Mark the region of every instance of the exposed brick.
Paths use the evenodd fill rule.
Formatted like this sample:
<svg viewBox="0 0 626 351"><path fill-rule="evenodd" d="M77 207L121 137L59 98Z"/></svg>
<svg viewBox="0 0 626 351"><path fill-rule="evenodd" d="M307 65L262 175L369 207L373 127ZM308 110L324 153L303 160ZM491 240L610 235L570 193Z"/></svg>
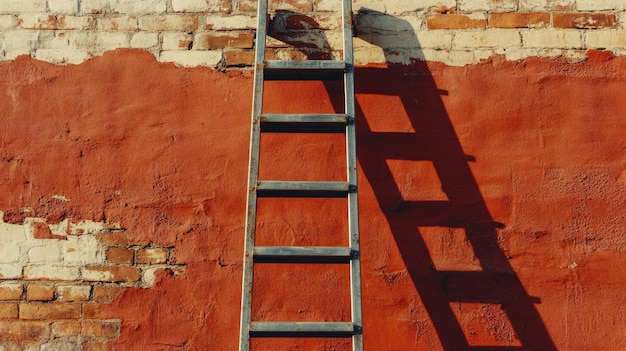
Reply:
<svg viewBox="0 0 626 351"><path fill-rule="evenodd" d="M117 286L102 286L96 285L93 289L93 301L97 302L108 303L112 301L115 297L121 290L121 288Z"/></svg>
<svg viewBox="0 0 626 351"><path fill-rule="evenodd" d="M0 300L20 300L23 290L23 286L21 283L9 282L0 283Z"/></svg>
<svg viewBox="0 0 626 351"><path fill-rule="evenodd" d="M134 16L117 16L115 17L105 17L97 19L97 28L101 30L136 30L138 27L138 19Z"/></svg>
<svg viewBox="0 0 626 351"><path fill-rule="evenodd" d="M193 35L185 32L171 32L167 33L162 33L162 48L164 51L175 50L189 50L193 43Z"/></svg>
<svg viewBox="0 0 626 351"><path fill-rule="evenodd" d="M103 233L96 236L99 241L104 245L111 246L121 246L129 244L127 233L125 232L113 232L111 233Z"/></svg>
<svg viewBox="0 0 626 351"><path fill-rule="evenodd" d="M78 279L79 275L79 271L78 267L51 266L47 265L39 265L35 266L29 266L25 267L24 272L25 279L32 280L58 280L69 281Z"/></svg>
<svg viewBox="0 0 626 351"><path fill-rule="evenodd" d="M3 0L0 9L0 13L14 14L15 13L24 13L45 12L46 8L46 0Z"/></svg>
<svg viewBox="0 0 626 351"><path fill-rule="evenodd" d="M18 317L18 310L17 303L6 303L2 302L4 303L0 303L0 320L13 319L17 319Z"/></svg>
<svg viewBox="0 0 626 351"><path fill-rule="evenodd" d="M230 0L207 0L208 9L206 10L209 12L213 12L230 13L232 10L232 1Z"/></svg>
<svg viewBox="0 0 626 351"><path fill-rule="evenodd" d="M558 28L571 28L586 29L609 28L613 28L617 26L617 22L615 14L611 13L553 13L553 27Z"/></svg>
<svg viewBox="0 0 626 351"><path fill-rule="evenodd" d="M89 300L91 292L91 286L87 285L66 285L62 286L57 286L57 300L67 302L78 301L85 301Z"/></svg>
<svg viewBox="0 0 626 351"><path fill-rule="evenodd" d="M251 50L226 50L224 53L225 61L226 65L230 67L235 66L246 66L253 65L255 61L255 51Z"/></svg>
<svg viewBox="0 0 626 351"><path fill-rule="evenodd" d="M81 321L60 321L52 323L51 327L52 335L58 337L78 335L81 331Z"/></svg>
<svg viewBox="0 0 626 351"><path fill-rule="evenodd" d="M496 28L523 28L544 27L550 24L550 13L521 13L511 12L509 13L492 13L489 17L489 27Z"/></svg>
<svg viewBox="0 0 626 351"><path fill-rule="evenodd" d="M19 308L19 315L20 319L33 320L43 320L66 319L78 319L81 315L81 308L80 304L50 303L20 303Z"/></svg>
<svg viewBox="0 0 626 351"><path fill-rule="evenodd" d="M101 320L106 319L109 317L105 310L103 308L101 304L95 303L87 303L83 305L83 318L88 319L99 319Z"/></svg>
<svg viewBox="0 0 626 351"><path fill-rule="evenodd" d="M0 321L0 340L5 341L27 341L40 340L48 337L49 333L48 323L46 323L23 321Z"/></svg>
<svg viewBox="0 0 626 351"><path fill-rule="evenodd" d="M553 29L535 30L524 32L522 32L523 47L538 48L578 48L582 47L582 42L581 33L576 30Z"/></svg>
<svg viewBox="0 0 626 351"><path fill-rule="evenodd" d="M70 16L58 16L42 14L27 14L18 16L18 26L27 29L91 29L95 27L95 22L93 18L88 16L84 17ZM36 222L37 226L40 227L43 225L47 227L46 223L40 223Z"/></svg>
<svg viewBox="0 0 626 351"><path fill-rule="evenodd" d="M114 248L108 248L106 252L107 261L111 263L120 264L133 264L134 250L125 248L112 247Z"/></svg>
<svg viewBox="0 0 626 351"><path fill-rule="evenodd" d="M81 333L84 336L89 337L109 339L113 339L117 337L119 333L120 326L121 322L117 320L113 321L85 320L87 321L83 321Z"/></svg>
<svg viewBox="0 0 626 351"><path fill-rule="evenodd" d="M136 267L124 266L94 266L92 267L86 267L82 268L82 276L84 280L91 281L114 282L131 282L138 281L140 277L140 269Z"/></svg>
<svg viewBox="0 0 626 351"><path fill-rule="evenodd" d="M110 343L108 342L87 342L89 343L84 343L82 346L82 351L108 351L112 348L109 347Z"/></svg>
<svg viewBox="0 0 626 351"><path fill-rule="evenodd" d="M253 47L254 33L250 32L209 32L207 33L200 33L196 35L193 47L195 49L211 49L236 48L244 49Z"/></svg>
<svg viewBox="0 0 626 351"><path fill-rule="evenodd" d="M189 31L198 29L198 19L196 15L174 14L166 15L143 16L139 18L139 29L144 30L156 30L160 31L173 30L182 30Z"/></svg>
<svg viewBox="0 0 626 351"><path fill-rule="evenodd" d="M210 30L231 30L256 29L256 17L249 15L238 15L226 16L219 14L210 14L205 17L205 29Z"/></svg>
<svg viewBox="0 0 626 351"><path fill-rule="evenodd" d="M448 14L431 14L426 17L426 24L429 29L468 29L485 28L487 23L487 22L483 15Z"/></svg>
<svg viewBox="0 0 626 351"><path fill-rule="evenodd" d="M29 284L26 291L26 296L27 300L32 301L50 301L54 299L54 293L55 289L54 286L43 285L39 284Z"/></svg>
<svg viewBox="0 0 626 351"><path fill-rule="evenodd" d="M142 249L136 252L136 256L136 260L135 260L137 264L163 264L167 262L168 250L161 248L148 248L146 249Z"/></svg>
<svg viewBox="0 0 626 351"><path fill-rule="evenodd" d="M222 60L222 53L218 51L163 51L159 53L158 61L163 62L171 62L178 66L187 67L195 67L199 66L216 67Z"/></svg>

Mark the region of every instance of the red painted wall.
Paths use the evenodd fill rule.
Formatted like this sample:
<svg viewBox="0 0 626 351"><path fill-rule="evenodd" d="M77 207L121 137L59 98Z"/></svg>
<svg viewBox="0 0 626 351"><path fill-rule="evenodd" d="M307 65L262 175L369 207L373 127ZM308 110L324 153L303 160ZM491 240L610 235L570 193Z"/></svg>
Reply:
<svg viewBox="0 0 626 351"><path fill-rule="evenodd" d="M411 66L358 68L356 74L362 242L364 331L367 350L462 350L472 346L521 346L528 350L618 350L626 348L626 328L623 323L626 270L624 227L626 223L626 140L623 133L626 116L626 59L590 52L588 61L573 64L557 59L528 59L522 62L505 62L498 58L473 66L455 67L418 62ZM252 77L238 73L224 73L201 68L185 69L155 62L151 54L118 50L80 65L54 66L26 58L0 63L0 114L1 126L0 207L7 222L20 223L24 206L34 209L28 216L47 217L49 223L66 218L119 222L135 242L175 246L176 262L188 264L183 280L162 273L154 289L126 289L99 316L123 319L121 335L114 345L115 350L233 350L237 344ZM301 267L268 267L258 270L254 312L256 319L349 319L346 267L305 266ZM345 210L341 199L306 202L266 200L260 204L259 244L344 244ZM263 139L261 177L291 179L342 179L343 137L306 134L292 141L280 134ZM341 86L316 83L268 84L267 112L334 111ZM308 349L348 350L347 340L306 340ZM264 340L254 344L257 350L292 350L292 340ZM64 204L48 200L57 193L71 199Z"/></svg>

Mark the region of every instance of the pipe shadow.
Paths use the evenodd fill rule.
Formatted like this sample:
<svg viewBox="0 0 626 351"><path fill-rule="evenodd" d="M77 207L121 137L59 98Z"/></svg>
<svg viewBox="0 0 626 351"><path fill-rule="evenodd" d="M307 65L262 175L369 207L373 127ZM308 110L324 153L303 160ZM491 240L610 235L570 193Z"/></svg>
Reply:
<svg viewBox="0 0 626 351"><path fill-rule="evenodd" d="M382 48L388 61L385 68L364 67L355 69L355 90L357 94L369 94L398 97L414 132L398 131L375 131L359 103L356 104L358 161L372 188L377 201L391 229L395 241L412 281L444 350L557 350L534 304L541 302L538 298L529 296L498 243L497 230L505 225L495 221L488 210L477 183L468 164L474 158L465 154L441 98L446 92L438 89L425 61L414 61L410 67L393 62L410 50L421 47L411 24L406 21L374 10L361 9L357 15L357 31L359 38ZM455 302L498 305L507 317L517 340L513 340L514 345L471 345L451 306ZM463 231L482 270L464 271L438 270L419 227L456 228L455 235ZM387 161L395 160L431 162L448 200L406 201ZM322 31L317 32L322 37L315 39L298 39L287 34L288 26L279 27L272 35L306 53L308 59L331 59L330 47ZM385 41L393 32L400 33L405 40L402 48L387 48ZM289 16L297 16L301 20L305 15L282 11L276 23L286 23ZM343 111L343 99L331 97L335 111ZM326 83L329 91L337 91L337 85ZM317 23L309 17L307 26L315 28ZM420 183L409 186L419 187Z"/></svg>

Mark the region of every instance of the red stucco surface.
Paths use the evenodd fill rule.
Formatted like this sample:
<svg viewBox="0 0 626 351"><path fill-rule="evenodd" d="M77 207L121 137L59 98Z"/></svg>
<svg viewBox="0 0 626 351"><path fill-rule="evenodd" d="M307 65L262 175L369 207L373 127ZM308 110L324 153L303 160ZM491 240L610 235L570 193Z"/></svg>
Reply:
<svg viewBox="0 0 626 351"><path fill-rule="evenodd" d="M367 350L462 350L472 346L521 346L528 350L623 350L626 346L623 299L626 294L625 218L626 192L626 98L626 59L591 52L588 61L573 64L560 60L534 59L518 62L491 61L462 68L416 62L413 66L357 68L356 72L361 213L364 332ZM176 261L188 264L185 279L161 274L154 289L127 289L102 311L102 317L123 319L121 336L113 346L119 350L233 350L237 346L252 77L200 68L184 69L156 62L150 54L118 50L80 65L54 66L22 57L13 62L0 63L0 155L0 207L7 222L21 222L24 216L46 217L49 223L69 218L121 223L135 242L176 247ZM346 267L304 265L300 267L269 266L258 269L254 313L257 319L349 319ZM260 205L259 244L345 244L345 209L341 199L297 201L264 200ZM304 134L295 139L276 134L263 140L261 177L291 179L342 179L343 137ZM334 111L341 86L316 83L273 84L267 87L268 112ZM348 350L349 341L307 340L310 350ZM293 350L292 340L259 340L256 350ZM69 202L50 200L53 194L67 197Z"/></svg>

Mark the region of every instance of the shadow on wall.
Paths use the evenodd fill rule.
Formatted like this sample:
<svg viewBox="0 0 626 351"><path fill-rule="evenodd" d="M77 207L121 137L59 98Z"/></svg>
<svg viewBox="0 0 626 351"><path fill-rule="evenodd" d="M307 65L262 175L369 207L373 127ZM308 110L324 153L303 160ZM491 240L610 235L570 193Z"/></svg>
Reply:
<svg viewBox="0 0 626 351"><path fill-rule="evenodd" d="M382 48L388 63L386 68L357 68L355 93L398 97L404 110L398 112L407 114L414 132L393 131L393 126L385 126L384 131L377 131L368 123L369 119L357 102L358 124L358 160L392 231L396 243L418 294L444 350L557 350L534 305L540 299L529 296L498 244L497 230L505 225L495 222L488 210L468 163L474 159L465 154L441 99L447 93L437 88L425 62L415 61L409 73L402 65L392 63L403 61L398 57L419 56L419 42L409 22L376 11L360 9L357 19L357 32L360 38ZM507 344L473 346L466 336L466 332L451 307L455 303L494 305L500 307L515 335ZM445 228L466 237L482 269L473 271L439 270L419 229L427 227ZM395 182L389 163L394 161L431 162L447 200L405 200L401 192L401 185ZM303 51L311 59L331 59L330 46L321 32L314 44L281 34L279 30L271 35ZM404 39L403 48L391 49L380 39L389 37L386 32L398 32ZM337 111L343 110L343 101L337 99L332 102ZM381 120L394 120L393 114ZM422 184L409 184L413 188L419 188ZM326 87L333 88L330 82Z"/></svg>

